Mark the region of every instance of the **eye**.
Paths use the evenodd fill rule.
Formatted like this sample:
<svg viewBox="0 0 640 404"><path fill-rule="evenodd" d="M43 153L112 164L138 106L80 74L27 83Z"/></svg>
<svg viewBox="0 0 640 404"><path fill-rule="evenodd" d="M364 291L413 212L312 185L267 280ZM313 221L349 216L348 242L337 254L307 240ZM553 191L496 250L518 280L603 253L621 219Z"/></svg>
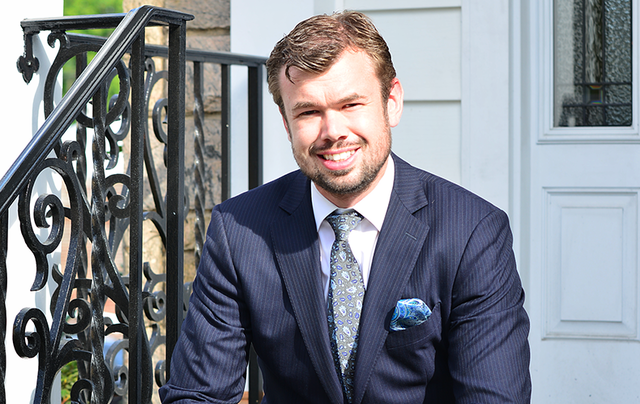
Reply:
<svg viewBox="0 0 640 404"><path fill-rule="evenodd" d="M343 108L346 109L352 109L357 107L363 104L359 103L348 103L350 104L345 104Z"/></svg>
<svg viewBox="0 0 640 404"><path fill-rule="evenodd" d="M319 112L316 110L305 110L307 111L303 111L298 114L298 117L302 117L314 115L315 114Z"/></svg>

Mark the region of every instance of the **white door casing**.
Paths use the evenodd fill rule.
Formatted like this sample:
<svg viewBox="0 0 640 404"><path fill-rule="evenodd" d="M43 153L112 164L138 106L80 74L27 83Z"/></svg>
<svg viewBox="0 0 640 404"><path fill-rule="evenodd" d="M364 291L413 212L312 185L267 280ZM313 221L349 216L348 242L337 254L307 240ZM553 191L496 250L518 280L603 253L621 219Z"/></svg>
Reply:
<svg viewBox="0 0 640 404"><path fill-rule="evenodd" d="M639 243L638 193L640 189L640 134L638 130L638 104L637 83L633 88L633 125L625 127L585 127L561 128L553 126L553 0L535 2L517 2L517 13L512 14L514 30L521 33L521 51L511 48L522 76L513 89L514 99L520 109L513 112L512 119L522 118L513 135L522 137L513 142L521 147L514 154L521 167L521 185L519 214L521 249L521 263L527 286L527 306L531 321L531 331L533 403L630 403L640 401L640 387L635 379L640 372L640 322L638 261ZM634 3L632 19L633 82L638 83L638 11Z"/></svg>

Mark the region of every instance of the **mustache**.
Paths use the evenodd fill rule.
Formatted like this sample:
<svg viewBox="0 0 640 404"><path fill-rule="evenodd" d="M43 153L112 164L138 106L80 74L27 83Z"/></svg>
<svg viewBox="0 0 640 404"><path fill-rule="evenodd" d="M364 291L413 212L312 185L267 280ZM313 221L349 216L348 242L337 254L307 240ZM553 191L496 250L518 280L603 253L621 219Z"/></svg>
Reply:
<svg viewBox="0 0 640 404"><path fill-rule="evenodd" d="M315 154L333 150L335 149L339 149L353 147L361 147L366 143L363 141L353 142L349 142L342 140L335 142L329 142L319 145L314 144L310 146L309 151Z"/></svg>

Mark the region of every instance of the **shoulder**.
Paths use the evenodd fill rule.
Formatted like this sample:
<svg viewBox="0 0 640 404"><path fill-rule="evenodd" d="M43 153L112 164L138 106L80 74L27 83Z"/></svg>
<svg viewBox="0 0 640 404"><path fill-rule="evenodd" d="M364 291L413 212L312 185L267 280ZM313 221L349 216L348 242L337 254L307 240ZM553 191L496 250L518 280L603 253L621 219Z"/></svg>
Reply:
<svg viewBox="0 0 640 404"><path fill-rule="evenodd" d="M214 208L214 214L218 213L227 219L232 218L236 221L245 221L258 222L271 220L273 217L286 210L288 205L294 205L302 203L309 192L309 181L298 169L268 183L238 195L223 202Z"/></svg>
<svg viewBox="0 0 640 404"><path fill-rule="evenodd" d="M411 198L415 199L424 196L424 205L427 210L438 215L475 217L488 215L493 212L502 212L498 208L486 200L461 186L443 178L413 166L394 155L396 170L394 189L402 199L407 200Z"/></svg>

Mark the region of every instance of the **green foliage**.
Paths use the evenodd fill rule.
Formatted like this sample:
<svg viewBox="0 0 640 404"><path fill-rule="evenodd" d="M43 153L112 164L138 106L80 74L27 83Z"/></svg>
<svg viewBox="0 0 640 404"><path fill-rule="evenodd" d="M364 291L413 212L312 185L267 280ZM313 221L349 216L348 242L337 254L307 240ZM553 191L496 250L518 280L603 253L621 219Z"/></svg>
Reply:
<svg viewBox="0 0 640 404"><path fill-rule="evenodd" d="M77 362L73 361L63 366L60 371L61 375L61 404L64 404L70 402L71 396L71 390L73 385L78 379L78 375Z"/></svg>
<svg viewBox="0 0 640 404"><path fill-rule="evenodd" d="M64 15L87 15L94 14L117 13L122 12L122 0L96 0L92 1L88 0L64 0Z"/></svg>
<svg viewBox="0 0 640 404"><path fill-rule="evenodd" d="M122 0L64 0L64 16L93 15L119 13L123 13ZM75 79L75 58L73 58L65 64L63 68L63 93L66 93L71 86ZM113 31L113 29L94 29L92 30L76 30L70 32L94 35L108 37ZM109 91L109 99L120 90L116 79L110 84ZM89 63L95 55L92 51L88 56Z"/></svg>
<svg viewBox="0 0 640 404"><path fill-rule="evenodd" d="M64 0L64 16L90 15L118 13L123 13L122 0ZM113 30L109 29L95 29L97 30L84 31L83 33L107 37ZM73 31L77 33L82 31Z"/></svg>

